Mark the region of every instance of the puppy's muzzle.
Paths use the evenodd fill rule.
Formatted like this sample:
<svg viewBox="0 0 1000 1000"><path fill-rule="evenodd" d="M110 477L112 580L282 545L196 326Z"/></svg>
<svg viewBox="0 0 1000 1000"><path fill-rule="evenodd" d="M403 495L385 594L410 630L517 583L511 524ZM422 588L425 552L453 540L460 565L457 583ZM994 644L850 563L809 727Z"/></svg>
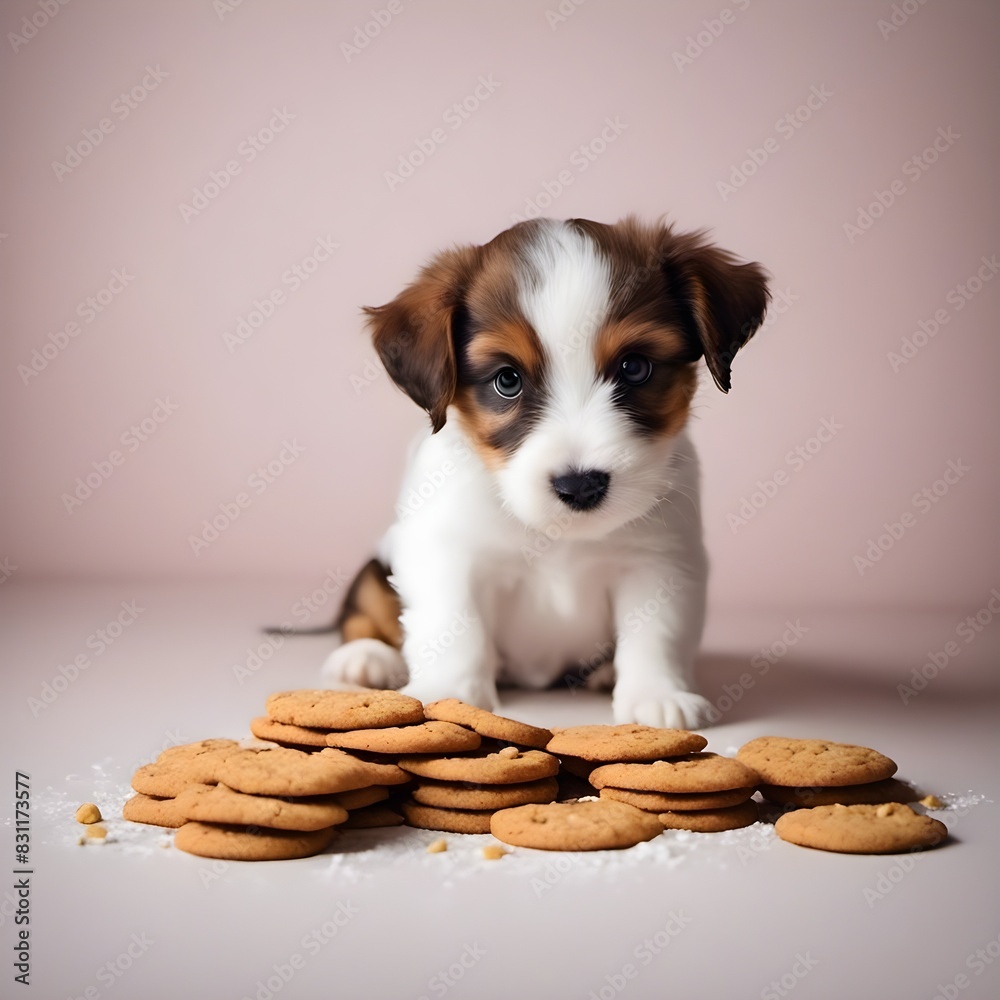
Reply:
<svg viewBox="0 0 1000 1000"><path fill-rule="evenodd" d="M551 479L552 487L559 499L572 509L578 511L590 510L598 506L606 495L610 481L610 474L597 470L587 470L585 471L574 471Z"/></svg>

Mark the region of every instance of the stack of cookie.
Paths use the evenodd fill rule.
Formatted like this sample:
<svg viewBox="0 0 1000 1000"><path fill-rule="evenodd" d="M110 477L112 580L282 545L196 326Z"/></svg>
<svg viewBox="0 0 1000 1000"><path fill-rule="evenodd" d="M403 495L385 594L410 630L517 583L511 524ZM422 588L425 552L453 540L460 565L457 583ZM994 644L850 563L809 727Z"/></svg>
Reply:
<svg viewBox="0 0 1000 1000"><path fill-rule="evenodd" d="M547 749L558 754L577 774L586 773L591 786L599 791L600 799L623 803L656 815L664 828L710 832L740 828L758 821L756 802L751 801L759 779L755 772L738 761L702 751L707 742L703 736L682 730L658 729L636 725L617 726L586 726L557 730Z"/></svg>

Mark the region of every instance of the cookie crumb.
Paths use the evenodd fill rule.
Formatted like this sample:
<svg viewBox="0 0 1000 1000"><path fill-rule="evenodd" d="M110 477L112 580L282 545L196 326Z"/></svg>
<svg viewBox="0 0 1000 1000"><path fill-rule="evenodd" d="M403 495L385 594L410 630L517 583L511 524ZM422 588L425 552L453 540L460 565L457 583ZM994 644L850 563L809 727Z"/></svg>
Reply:
<svg viewBox="0 0 1000 1000"><path fill-rule="evenodd" d="M520 752L516 747L508 746L502 749L498 752L498 756L508 759L515 759L520 756Z"/></svg>
<svg viewBox="0 0 1000 1000"><path fill-rule="evenodd" d="M91 824L99 822L102 818L99 808L93 803L88 802L79 806L75 817L77 821L82 824Z"/></svg>
<svg viewBox="0 0 1000 1000"><path fill-rule="evenodd" d="M86 838L97 840L103 840L107 837L108 831L103 825L92 825L87 827L85 834Z"/></svg>
<svg viewBox="0 0 1000 1000"><path fill-rule="evenodd" d="M482 852L483 858L487 860L498 860L505 856L508 852L498 845L488 845L482 848Z"/></svg>
<svg viewBox="0 0 1000 1000"><path fill-rule="evenodd" d="M883 818L893 814L895 811L892 804L887 803L879 806L876 811L876 815Z"/></svg>
<svg viewBox="0 0 1000 1000"><path fill-rule="evenodd" d="M943 807L944 803L936 795L928 794L919 800L921 805L927 808L934 809L939 809Z"/></svg>
<svg viewBox="0 0 1000 1000"><path fill-rule="evenodd" d="M440 853L447 850L447 841L443 838L439 838L428 845L426 849L427 853Z"/></svg>

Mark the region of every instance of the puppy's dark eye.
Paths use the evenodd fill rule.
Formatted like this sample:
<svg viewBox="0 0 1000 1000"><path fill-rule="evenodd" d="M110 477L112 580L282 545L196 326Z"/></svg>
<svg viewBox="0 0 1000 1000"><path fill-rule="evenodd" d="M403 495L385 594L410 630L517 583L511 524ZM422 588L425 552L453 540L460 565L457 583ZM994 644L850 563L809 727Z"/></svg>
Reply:
<svg viewBox="0 0 1000 1000"><path fill-rule="evenodd" d="M652 361L642 355L633 353L624 356L619 364L618 375L621 381L627 385L633 387L641 385L649 379L653 369Z"/></svg>
<svg viewBox="0 0 1000 1000"><path fill-rule="evenodd" d="M508 367L500 370L494 378L493 383L495 389L498 394L504 398L513 399L520 395L522 388L522 380L520 375L515 369Z"/></svg>

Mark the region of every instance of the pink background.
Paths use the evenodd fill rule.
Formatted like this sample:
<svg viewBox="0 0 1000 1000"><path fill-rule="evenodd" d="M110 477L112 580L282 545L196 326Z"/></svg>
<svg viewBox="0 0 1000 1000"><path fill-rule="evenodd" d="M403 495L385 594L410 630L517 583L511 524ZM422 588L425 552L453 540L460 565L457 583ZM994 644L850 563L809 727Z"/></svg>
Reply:
<svg viewBox="0 0 1000 1000"><path fill-rule="evenodd" d="M985 606L1000 581L996 521L1000 501L997 328L1000 279L988 282L958 311L947 295L1000 249L997 173L1000 8L990 2L906 3L914 11L884 38L878 20L893 16L890 3L730 3L724 24L720 3L586 2L554 24L555 0L488 5L401 1L363 49L343 52L383 3L248 2L221 13L207 0L155 4L72 0L24 43L10 40L40 8L36 2L5 3L2 13L3 173L0 256L5 322L0 357L3 486L0 555L17 578L310 578L360 565L390 519L406 443L424 418L379 369L360 320L360 306L389 300L429 254L455 241L488 241L566 170L571 178L543 214L613 221L630 211L652 219L664 212L682 229L710 227L720 245L766 265L782 308L735 361L732 394L723 397L704 375L692 428L705 466L704 504L715 608L951 608L956 620ZM195 556L189 541L288 440L305 449L215 541ZM177 407L72 514L63 500L161 400ZM230 351L223 336L277 287L286 299L246 342ZM862 576L853 557L907 510L913 526ZM946 322L898 372L887 357L941 308ZM241 168L199 214L185 221L179 207L235 159ZM437 128L447 139L392 191L385 176ZM852 243L843 227L897 180L895 202ZM281 281L326 236L339 246L296 291ZM734 529L728 516L780 469L787 478L751 519ZM115 268L134 277L89 324L76 309L107 285ZM111 123L99 145L60 178L52 167L105 118ZM267 126L277 108L295 117L250 162L240 143ZM923 513L912 497L941 477L951 461L969 470ZM35 377L18 372L74 319L81 328ZM842 428L797 470L785 457L831 419ZM753 149L772 151L727 197L718 188ZM608 118L626 126L585 167L575 151L599 137ZM829 94L796 129L781 125L814 91ZM912 162L941 134L957 135L923 172ZM481 78L495 82L465 119L448 111L474 93ZM135 88L144 99L129 110L118 96Z"/></svg>

